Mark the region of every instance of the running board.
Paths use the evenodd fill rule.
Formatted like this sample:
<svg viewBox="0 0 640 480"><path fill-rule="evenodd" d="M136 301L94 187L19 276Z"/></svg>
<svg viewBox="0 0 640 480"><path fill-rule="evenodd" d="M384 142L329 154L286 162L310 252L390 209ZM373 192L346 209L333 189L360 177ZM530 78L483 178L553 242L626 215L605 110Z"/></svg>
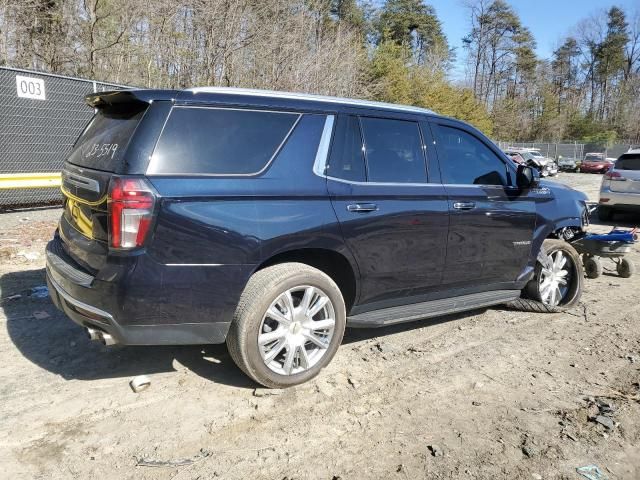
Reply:
<svg viewBox="0 0 640 480"><path fill-rule="evenodd" d="M347 317L347 324L351 327L380 327L393 324L446 315L463 311L505 303L514 300L520 296L520 290L496 290L424 302L381 309L355 315Z"/></svg>

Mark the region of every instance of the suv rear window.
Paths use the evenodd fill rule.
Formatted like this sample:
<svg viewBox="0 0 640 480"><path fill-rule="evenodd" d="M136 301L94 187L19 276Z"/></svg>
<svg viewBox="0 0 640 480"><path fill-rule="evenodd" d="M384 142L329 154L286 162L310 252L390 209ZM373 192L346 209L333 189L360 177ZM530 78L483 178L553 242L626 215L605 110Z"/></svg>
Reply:
<svg viewBox="0 0 640 480"><path fill-rule="evenodd" d="M616 163L614 168L621 170L640 170L640 154L634 154L630 155L624 155L619 158Z"/></svg>
<svg viewBox="0 0 640 480"><path fill-rule="evenodd" d="M265 168L288 136L300 115L294 113L200 107L175 107L170 114L156 147L147 174L196 174L239 175L256 174Z"/></svg>
<svg viewBox="0 0 640 480"><path fill-rule="evenodd" d="M69 163L88 168L112 172L117 171L122 162L124 152L132 136L144 113L144 110L136 109L135 111L119 112L100 111L96 114L76 141L68 158Z"/></svg>

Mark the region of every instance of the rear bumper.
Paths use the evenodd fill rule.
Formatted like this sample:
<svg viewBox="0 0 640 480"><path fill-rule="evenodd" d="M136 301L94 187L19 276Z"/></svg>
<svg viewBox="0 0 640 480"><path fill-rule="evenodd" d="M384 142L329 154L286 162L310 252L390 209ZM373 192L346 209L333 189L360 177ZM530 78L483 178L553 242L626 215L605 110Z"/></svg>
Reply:
<svg viewBox="0 0 640 480"><path fill-rule="evenodd" d="M628 210L640 209L640 193L633 193L615 192L607 189L600 191L600 196L599 205L603 206L619 208L620 209L630 209ZM609 199L606 202L602 201L603 198Z"/></svg>
<svg viewBox="0 0 640 480"><path fill-rule="evenodd" d="M51 298L54 304L72 320L81 326L109 334L116 343L127 345L175 345L224 343L240 295L252 268L240 269L236 266L221 266L213 268L191 267L177 267L158 264L142 256L135 258L132 265L125 265L109 271L109 277L101 279L100 272L94 277L77 269L60 254L55 238L47 247L46 255L47 261L46 276Z"/></svg>
<svg viewBox="0 0 640 480"><path fill-rule="evenodd" d="M226 322L190 324L178 324L123 326L117 323L111 314L83 302L71 296L57 283L47 271L47 283L52 301L57 308L62 311L72 320L80 326L109 334L117 344L130 345L180 345L218 343L224 343L230 324Z"/></svg>

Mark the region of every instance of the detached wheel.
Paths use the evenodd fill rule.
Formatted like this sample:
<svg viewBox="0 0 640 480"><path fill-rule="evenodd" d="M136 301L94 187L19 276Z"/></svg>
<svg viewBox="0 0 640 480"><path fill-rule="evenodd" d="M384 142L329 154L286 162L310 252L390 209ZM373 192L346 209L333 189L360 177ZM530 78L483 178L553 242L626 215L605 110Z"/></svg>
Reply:
<svg viewBox="0 0 640 480"><path fill-rule="evenodd" d="M520 298L510 303L511 307L524 311L553 313L565 310L577 304L581 296L584 282L584 273L579 254L570 244L562 240L554 239L546 239L543 243L543 249L536 264L534 277L526 286Z"/></svg>
<svg viewBox="0 0 640 480"><path fill-rule="evenodd" d="M345 304L339 288L331 278L319 270L301 263L285 263L268 267L255 273L250 279L241 297L226 340L230 354L236 364L251 378L264 386L274 388L285 388L305 382L316 376L333 358L342 340L346 323Z"/></svg>
<svg viewBox="0 0 640 480"><path fill-rule="evenodd" d="M583 256L583 263L585 274L588 278L593 279L597 278L602 275L603 271L603 267L602 263L598 258L589 256Z"/></svg>
<svg viewBox="0 0 640 480"><path fill-rule="evenodd" d="M624 278L628 278L632 276L635 272L635 265L629 260L623 257L617 264L616 268L617 272L620 276Z"/></svg>

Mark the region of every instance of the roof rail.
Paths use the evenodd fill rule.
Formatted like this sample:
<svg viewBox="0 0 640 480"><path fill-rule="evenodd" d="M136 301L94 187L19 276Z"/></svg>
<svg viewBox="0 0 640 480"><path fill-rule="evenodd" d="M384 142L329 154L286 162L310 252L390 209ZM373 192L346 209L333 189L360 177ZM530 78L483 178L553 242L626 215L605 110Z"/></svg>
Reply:
<svg viewBox="0 0 640 480"><path fill-rule="evenodd" d="M195 94L202 93L206 93L263 97L279 98L323 102L357 106L377 108L400 111L435 115L436 113L428 109L412 106L372 101L320 95L300 93L241 88L227 87L197 87L184 90Z"/></svg>

